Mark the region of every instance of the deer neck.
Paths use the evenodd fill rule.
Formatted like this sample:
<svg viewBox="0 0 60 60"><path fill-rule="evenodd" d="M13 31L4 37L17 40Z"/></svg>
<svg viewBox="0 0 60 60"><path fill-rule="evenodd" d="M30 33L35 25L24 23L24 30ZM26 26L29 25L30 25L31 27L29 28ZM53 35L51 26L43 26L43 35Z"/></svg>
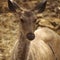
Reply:
<svg viewBox="0 0 60 60"><path fill-rule="evenodd" d="M20 39L18 43L18 50L17 57L19 57L15 60L27 60L28 54L29 49L30 41L26 39L24 35L21 33Z"/></svg>

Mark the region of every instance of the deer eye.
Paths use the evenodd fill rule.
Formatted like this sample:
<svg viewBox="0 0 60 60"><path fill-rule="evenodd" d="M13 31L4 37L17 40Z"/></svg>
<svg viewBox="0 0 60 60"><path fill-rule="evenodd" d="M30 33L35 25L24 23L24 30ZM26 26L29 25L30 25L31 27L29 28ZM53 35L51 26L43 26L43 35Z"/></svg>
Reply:
<svg viewBox="0 0 60 60"><path fill-rule="evenodd" d="M37 18L36 20L35 18L33 22L36 22Z"/></svg>
<svg viewBox="0 0 60 60"><path fill-rule="evenodd" d="M24 23L26 21L22 19L21 18L21 22Z"/></svg>

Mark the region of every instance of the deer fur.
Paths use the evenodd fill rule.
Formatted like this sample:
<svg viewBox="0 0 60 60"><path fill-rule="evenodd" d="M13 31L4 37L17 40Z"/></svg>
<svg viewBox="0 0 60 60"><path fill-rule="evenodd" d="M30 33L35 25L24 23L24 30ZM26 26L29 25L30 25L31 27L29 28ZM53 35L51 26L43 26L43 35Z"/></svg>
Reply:
<svg viewBox="0 0 60 60"><path fill-rule="evenodd" d="M55 38L58 39L54 36L57 35L57 37L59 37L59 35L57 35L57 33L54 32L53 30L50 29L45 27L45 28L40 28L36 30L36 31L34 32L35 33L35 39L29 42L28 40L24 41L26 39L22 38L23 36L22 35L20 39L21 41L18 40L18 41L17 40L14 47L14 49L11 57L11 60L17 60L16 57L18 57L19 58L19 56L20 56L23 50L23 47L24 45L27 47L28 47L28 50L26 48L24 49L24 53L23 53L22 58L24 57L24 54L27 55L27 57L26 60L55 60L58 59L55 53L55 51L53 47L55 46L56 47L55 44L57 45L56 43L58 42L55 42L55 43L52 41L53 44L54 44L54 46L52 44L51 47L52 47L52 49L50 48L50 44L51 44L50 40L55 40ZM28 44L26 46L25 43L27 43L27 41L28 41ZM25 53L27 50L28 54ZM18 56L17 53L20 52ZM22 59L18 59L18 60L22 60ZM51 36L51 34L54 34ZM23 39L23 41L21 39ZM43 35L43 38L42 35ZM19 44L21 44L19 45ZM26 49L26 51L25 50ZM23 41L24 41L24 42ZM30 43L30 44L29 44ZM50 43L50 44L49 44ZM59 46L59 45L58 45ZM19 48L19 49L18 49ZM21 50L20 49L21 49ZM53 50L52 49L53 49ZM29 50L29 51L28 51ZM25 60L25 59L24 60Z"/></svg>
<svg viewBox="0 0 60 60"><path fill-rule="evenodd" d="M38 39L43 40L47 45L48 43L48 47L49 45L52 49L54 53L57 60L60 60L60 37L57 33L50 29L45 27L41 28L40 27L35 31L36 39L37 41Z"/></svg>
<svg viewBox="0 0 60 60"><path fill-rule="evenodd" d="M27 60L56 60L56 59L50 47L42 40L38 39L39 40L35 40L31 41L29 53L28 58Z"/></svg>

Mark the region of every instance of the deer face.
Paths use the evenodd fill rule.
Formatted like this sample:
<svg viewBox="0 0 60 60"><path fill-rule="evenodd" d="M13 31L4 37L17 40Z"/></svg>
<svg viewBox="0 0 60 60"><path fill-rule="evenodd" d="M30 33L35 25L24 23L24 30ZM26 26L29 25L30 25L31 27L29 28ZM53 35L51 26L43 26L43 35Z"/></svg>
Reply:
<svg viewBox="0 0 60 60"><path fill-rule="evenodd" d="M34 12L36 7L36 10L38 10L38 12L43 12L45 8L46 2L46 1L43 2L37 5L34 9L30 10L24 10L26 11L22 10L22 11L24 11L19 13L21 14L17 13L16 9L19 9L21 12L21 9L18 4L14 1L8 0L8 6L11 11L15 11L20 17L20 21L21 25L24 35L27 39L32 40L35 38L34 31L36 27L35 28L36 23L35 25L37 18L35 13ZM39 9L39 7L40 7L40 8Z"/></svg>
<svg viewBox="0 0 60 60"><path fill-rule="evenodd" d="M24 11L26 12L22 13L20 20L21 22L22 28L25 34L29 40L30 40L34 39L35 35L34 34L35 27L36 19L37 19L35 15L32 11Z"/></svg>

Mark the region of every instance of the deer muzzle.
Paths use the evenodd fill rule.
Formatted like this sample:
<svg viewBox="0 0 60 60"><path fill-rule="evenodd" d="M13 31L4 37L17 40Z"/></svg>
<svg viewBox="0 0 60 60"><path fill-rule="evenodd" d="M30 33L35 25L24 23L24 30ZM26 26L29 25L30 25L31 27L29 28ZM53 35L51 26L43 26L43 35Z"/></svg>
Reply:
<svg viewBox="0 0 60 60"><path fill-rule="evenodd" d="M29 34L28 32L26 36L28 40L34 40L35 36L35 34L31 32Z"/></svg>

